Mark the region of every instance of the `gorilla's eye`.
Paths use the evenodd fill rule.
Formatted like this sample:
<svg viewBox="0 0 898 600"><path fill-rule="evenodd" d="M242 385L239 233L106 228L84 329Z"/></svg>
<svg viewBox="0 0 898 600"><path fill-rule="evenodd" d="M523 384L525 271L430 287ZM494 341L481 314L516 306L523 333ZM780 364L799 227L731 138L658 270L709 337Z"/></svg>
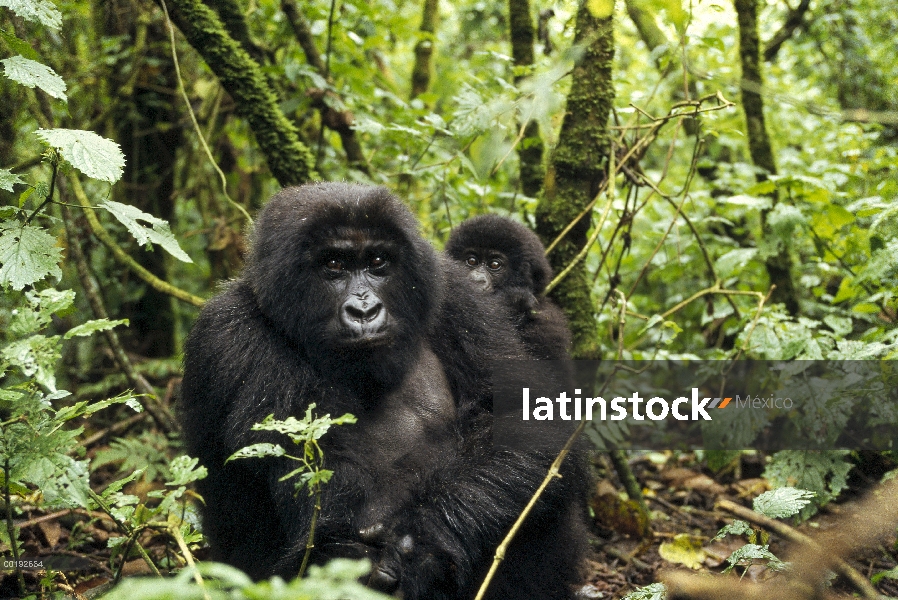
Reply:
<svg viewBox="0 0 898 600"><path fill-rule="evenodd" d="M379 255L375 255L369 262L369 269L373 271L377 271L381 270L385 267L387 263L387 259Z"/></svg>
<svg viewBox="0 0 898 600"><path fill-rule="evenodd" d="M471 267L476 267L478 266L480 261L479 261L477 257L473 255L470 255L466 260L466 264Z"/></svg>
<svg viewBox="0 0 898 600"><path fill-rule="evenodd" d="M329 259L326 264L326 268L330 271L336 272L340 272L344 270L344 264L341 260L335 259Z"/></svg>
<svg viewBox="0 0 898 600"><path fill-rule="evenodd" d="M488 262L487 268L493 271L499 271L503 266L503 262L497 259L493 259Z"/></svg>

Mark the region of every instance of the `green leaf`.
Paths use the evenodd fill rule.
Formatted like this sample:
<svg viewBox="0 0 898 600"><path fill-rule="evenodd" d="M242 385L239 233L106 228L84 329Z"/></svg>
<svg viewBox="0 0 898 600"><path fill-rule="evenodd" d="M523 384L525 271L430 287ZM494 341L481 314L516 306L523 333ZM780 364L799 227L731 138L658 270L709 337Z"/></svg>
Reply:
<svg viewBox="0 0 898 600"><path fill-rule="evenodd" d="M10 79L30 88L38 87L51 96L58 99L67 100L65 81L49 67L39 62L20 56L15 56L0 61L4 67L4 74Z"/></svg>
<svg viewBox="0 0 898 600"><path fill-rule="evenodd" d="M855 221L855 216L850 212L841 206L834 204L829 204L820 212L816 212L812 220L812 225L817 234L825 239L831 238L845 226Z"/></svg>
<svg viewBox="0 0 898 600"><path fill-rule="evenodd" d="M9 170L5 169L0 169L0 189L10 192L13 192L13 186L16 184L23 184L27 183L19 177L19 175L13 173Z"/></svg>
<svg viewBox="0 0 898 600"><path fill-rule="evenodd" d="M749 523L737 519L732 522L721 529L712 541L722 539L728 535L742 535L753 536L754 531Z"/></svg>
<svg viewBox="0 0 898 600"><path fill-rule="evenodd" d="M769 179L765 181L757 183L746 190L746 194L753 196L761 196L773 193L776 189L776 183Z"/></svg>
<svg viewBox="0 0 898 600"><path fill-rule="evenodd" d="M62 16L58 9L49 0L0 0L0 7L6 7L8 8L24 19L38 23L50 28L58 30L61 26Z"/></svg>
<svg viewBox="0 0 898 600"><path fill-rule="evenodd" d="M106 209L122 223L141 245L156 244L160 246L176 258L184 262L193 263L192 259L183 250L178 243L170 229L168 222L142 211L135 207L112 201L104 201L99 206ZM143 221L149 223L152 227L151 229L138 222Z"/></svg>
<svg viewBox="0 0 898 600"><path fill-rule="evenodd" d="M13 342L2 349L0 355L11 364L16 366L28 377L34 376L38 383L52 391L56 391L55 382L55 365L60 356L60 336L47 337L40 335L35 335L25 339Z"/></svg>
<svg viewBox="0 0 898 600"><path fill-rule="evenodd" d="M767 567L773 570L781 570L785 568L786 564L769 551L768 546L761 546L754 544L748 544L732 553L726 560L731 564L723 571L726 573L733 569L737 564L744 563L751 564L755 560L768 560Z"/></svg>
<svg viewBox="0 0 898 600"><path fill-rule="evenodd" d="M807 490L803 490L792 487L782 487L764 493L755 498L753 504L754 510L771 518L783 518L792 516L798 513L815 497L815 493Z"/></svg>
<svg viewBox="0 0 898 600"><path fill-rule="evenodd" d="M14 52L32 60L39 60L39 56L31 46L26 42L18 38L15 34L0 28L0 37L10 48Z"/></svg>
<svg viewBox="0 0 898 600"><path fill-rule="evenodd" d="M878 584L881 579L886 578L898 580L898 566L891 569L874 574L871 578L871 582L875 585Z"/></svg>
<svg viewBox="0 0 898 600"><path fill-rule="evenodd" d="M53 288L49 288L38 293L31 290L24 292L30 306L21 306L10 321L9 332L18 337L24 337L40 330L50 323L53 313L62 316L71 312L75 297L75 292L70 290L57 290Z"/></svg>
<svg viewBox="0 0 898 600"><path fill-rule="evenodd" d="M62 255L62 249L56 246L56 239L41 228L29 225L22 225L17 221L11 220L0 223L0 286L9 286L16 290L20 290L50 275L60 280L62 275L59 265Z"/></svg>
<svg viewBox="0 0 898 600"><path fill-rule="evenodd" d="M756 248L746 248L744 249L735 249L730 251L718 258L715 262L715 268L719 276L723 278L727 278L737 274L742 271L747 264L755 257L758 251Z"/></svg>
<svg viewBox="0 0 898 600"><path fill-rule="evenodd" d="M270 456L284 456L286 452L283 447L277 444L265 443L256 443L242 448L227 458L226 462L237 459L265 457Z"/></svg>
<svg viewBox="0 0 898 600"><path fill-rule="evenodd" d="M666 596L666 589L663 583L655 583L642 587L626 595L622 600L665 600Z"/></svg>
<svg viewBox="0 0 898 600"><path fill-rule="evenodd" d="M172 460L170 464L171 479L165 483L169 486L182 486L206 477L208 473L207 469L203 466L198 466L198 459L185 455L181 455Z"/></svg>
<svg viewBox="0 0 898 600"><path fill-rule="evenodd" d="M57 149L65 160L89 177L113 183L121 178L125 161L124 156L118 144L93 132L82 130L58 129L45 130L40 128L36 133L42 140L52 147Z"/></svg>
<svg viewBox="0 0 898 600"><path fill-rule="evenodd" d="M128 319L123 319L112 321L105 319L98 319L89 321L74 327L65 333L63 338L67 340L77 336L88 336L98 331L103 331L111 329L121 324L128 325L129 323Z"/></svg>

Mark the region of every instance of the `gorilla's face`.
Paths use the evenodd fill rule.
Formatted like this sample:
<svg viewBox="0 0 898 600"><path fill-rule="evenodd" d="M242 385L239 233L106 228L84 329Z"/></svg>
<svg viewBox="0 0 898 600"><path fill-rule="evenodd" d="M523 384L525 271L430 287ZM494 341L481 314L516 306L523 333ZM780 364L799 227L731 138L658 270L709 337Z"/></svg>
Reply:
<svg viewBox="0 0 898 600"><path fill-rule="evenodd" d="M397 306L389 306L390 297L385 293L389 287L397 285L393 280L398 271L399 249L387 240L370 239L366 236L357 235L350 237L327 239L319 245L312 260L323 289L327 290L330 299L321 301L334 308L326 324L323 341L329 346L339 348L371 348L390 344L395 339Z"/></svg>
<svg viewBox="0 0 898 600"><path fill-rule="evenodd" d="M259 308L274 327L301 347L311 364L322 371L346 373L347 368L365 371L391 369L407 358L398 348L414 350L423 333L428 331L440 297L443 277L433 248L417 233L417 223L407 209L384 189L345 184L327 183L288 189L273 198L255 223L253 248L244 278L254 291Z"/></svg>
<svg viewBox="0 0 898 600"><path fill-rule="evenodd" d="M463 253L464 263L469 268L469 276L477 288L487 292L503 288L508 278L509 272L513 270L508 257L503 253L497 250L489 248L466 248Z"/></svg>

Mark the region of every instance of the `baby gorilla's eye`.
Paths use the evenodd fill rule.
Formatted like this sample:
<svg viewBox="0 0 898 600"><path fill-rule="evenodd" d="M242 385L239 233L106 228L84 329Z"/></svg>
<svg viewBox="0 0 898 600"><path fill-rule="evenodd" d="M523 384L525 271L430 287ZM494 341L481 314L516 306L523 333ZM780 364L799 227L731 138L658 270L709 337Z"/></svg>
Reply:
<svg viewBox="0 0 898 600"><path fill-rule="evenodd" d="M469 256L466 260L466 264L471 267L475 267L479 265L479 261L477 257L473 255Z"/></svg>
<svg viewBox="0 0 898 600"><path fill-rule="evenodd" d="M344 263L337 259L329 259L326 264L326 268L331 271L338 272L344 270Z"/></svg>
<svg viewBox="0 0 898 600"><path fill-rule="evenodd" d="M387 262L386 258L378 255L372 258L369 262L369 269L373 270L377 270L381 269L386 266Z"/></svg>
<svg viewBox="0 0 898 600"><path fill-rule="evenodd" d="M495 271L499 270L503 267L503 263L499 260L497 259L493 259L489 261L488 265L488 269Z"/></svg>

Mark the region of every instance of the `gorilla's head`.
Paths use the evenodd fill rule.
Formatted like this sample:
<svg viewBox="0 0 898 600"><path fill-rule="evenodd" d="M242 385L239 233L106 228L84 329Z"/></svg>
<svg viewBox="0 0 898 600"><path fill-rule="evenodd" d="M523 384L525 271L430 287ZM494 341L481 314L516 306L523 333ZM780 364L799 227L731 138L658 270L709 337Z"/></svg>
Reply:
<svg viewBox="0 0 898 600"><path fill-rule="evenodd" d="M476 285L486 291L505 291L515 288L524 288L537 296L542 293L552 276L552 270L544 254L544 248L538 237L525 226L509 219L494 215L482 215L465 221L453 230L445 248L446 252L451 258L464 264L469 268L469 275Z"/></svg>
<svg viewBox="0 0 898 600"><path fill-rule="evenodd" d="M313 362L377 362L379 356L394 354L388 350L416 348L415 340L429 329L435 308L441 296L442 279L433 248L419 236L417 222L400 201L383 188L340 183L320 183L284 189L270 200L258 217L252 239L252 247L244 277L254 291L260 309L275 327L303 348Z"/></svg>

